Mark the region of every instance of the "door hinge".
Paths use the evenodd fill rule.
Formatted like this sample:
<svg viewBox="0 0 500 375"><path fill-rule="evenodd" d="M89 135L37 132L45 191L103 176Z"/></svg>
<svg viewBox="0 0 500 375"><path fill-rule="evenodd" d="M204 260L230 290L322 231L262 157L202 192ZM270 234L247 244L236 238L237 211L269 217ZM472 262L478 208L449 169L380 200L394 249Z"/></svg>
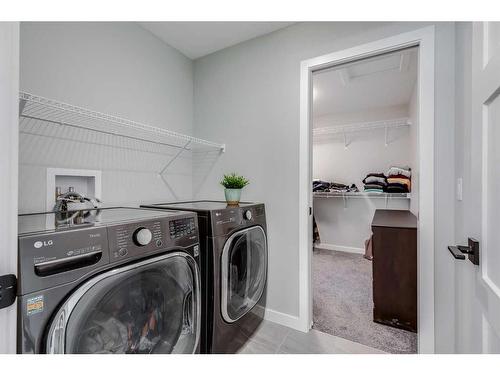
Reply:
<svg viewBox="0 0 500 375"><path fill-rule="evenodd" d="M312 207L309 207L309 215L312 215Z"/></svg>
<svg viewBox="0 0 500 375"><path fill-rule="evenodd" d="M468 259L475 265L479 265L479 258L480 254L479 241L472 238L468 238L468 246L464 246L460 245L456 246L448 246L448 249L455 259L465 260L465 255L463 254L468 254Z"/></svg>
<svg viewBox="0 0 500 375"><path fill-rule="evenodd" d="M8 307L14 303L16 299L17 284L17 280L16 275L10 274L6 275L0 276L0 309Z"/></svg>

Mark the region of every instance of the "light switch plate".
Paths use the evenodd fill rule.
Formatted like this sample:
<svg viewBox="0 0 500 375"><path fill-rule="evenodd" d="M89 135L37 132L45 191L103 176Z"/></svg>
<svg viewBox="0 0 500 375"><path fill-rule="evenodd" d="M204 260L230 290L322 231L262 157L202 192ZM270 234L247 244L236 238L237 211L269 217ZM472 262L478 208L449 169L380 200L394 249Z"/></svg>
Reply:
<svg viewBox="0 0 500 375"><path fill-rule="evenodd" d="M458 201L462 201L463 199L463 181L461 177L459 178L457 178L456 195L457 202Z"/></svg>

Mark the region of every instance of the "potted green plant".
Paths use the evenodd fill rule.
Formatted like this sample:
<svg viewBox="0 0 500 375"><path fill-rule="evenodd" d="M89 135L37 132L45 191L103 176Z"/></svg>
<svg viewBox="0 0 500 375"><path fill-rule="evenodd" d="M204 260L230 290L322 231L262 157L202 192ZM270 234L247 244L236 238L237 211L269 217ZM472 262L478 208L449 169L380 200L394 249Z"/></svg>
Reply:
<svg viewBox="0 0 500 375"><path fill-rule="evenodd" d="M225 194L226 202L230 205L238 205L240 200L242 188L249 184L249 180L248 180L242 176L240 176L233 172L234 173L224 175L223 180L219 183L226 189L224 190Z"/></svg>

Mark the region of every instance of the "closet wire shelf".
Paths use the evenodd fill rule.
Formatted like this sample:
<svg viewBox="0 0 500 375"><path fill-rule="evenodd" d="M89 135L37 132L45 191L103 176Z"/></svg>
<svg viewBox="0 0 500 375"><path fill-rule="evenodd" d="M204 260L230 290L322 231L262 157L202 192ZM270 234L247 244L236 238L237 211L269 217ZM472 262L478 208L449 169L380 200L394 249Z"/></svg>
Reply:
<svg viewBox="0 0 500 375"><path fill-rule="evenodd" d="M24 92L19 92L19 131L24 138L28 164L46 164L50 166L69 163L67 155L69 154L82 164L89 165L94 169L156 173L167 184L164 175L172 166L175 161L199 153L198 159L206 158L207 154L218 155L225 152L225 144L218 143L111 115L91 110Z"/></svg>
<svg viewBox="0 0 500 375"><path fill-rule="evenodd" d="M313 192L313 198L343 198L344 208L347 208L347 203L349 199L385 199L385 205L387 209L390 199L411 199L411 193L389 193L381 192L383 193L363 192Z"/></svg>
<svg viewBox="0 0 500 375"><path fill-rule="evenodd" d="M342 198L346 197L351 198L397 198L408 199L411 197L410 193L387 193L381 192L383 193L353 192L313 192L313 197L324 198Z"/></svg>

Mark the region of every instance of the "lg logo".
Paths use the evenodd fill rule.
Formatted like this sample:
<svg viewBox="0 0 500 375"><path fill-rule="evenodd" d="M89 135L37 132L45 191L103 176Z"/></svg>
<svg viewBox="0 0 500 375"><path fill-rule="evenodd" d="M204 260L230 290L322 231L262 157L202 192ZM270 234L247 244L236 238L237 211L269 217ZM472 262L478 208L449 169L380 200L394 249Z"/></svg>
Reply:
<svg viewBox="0 0 500 375"><path fill-rule="evenodd" d="M37 241L34 243L34 247L38 249L39 248L47 246L52 246L53 244L53 240L49 240L45 241Z"/></svg>

